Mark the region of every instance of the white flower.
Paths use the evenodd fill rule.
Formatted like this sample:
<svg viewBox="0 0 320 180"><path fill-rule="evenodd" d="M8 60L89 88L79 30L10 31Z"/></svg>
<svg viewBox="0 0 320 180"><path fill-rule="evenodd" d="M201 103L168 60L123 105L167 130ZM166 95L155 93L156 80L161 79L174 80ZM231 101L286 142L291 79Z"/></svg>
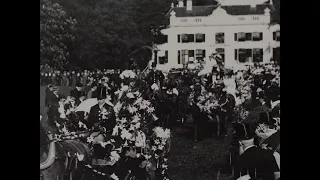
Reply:
<svg viewBox="0 0 320 180"><path fill-rule="evenodd" d="M153 156L149 155L144 155L145 159L147 160L151 158Z"/></svg>
<svg viewBox="0 0 320 180"><path fill-rule="evenodd" d="M133 106L130 106L129 104L128 109L129 113L133 114L133 113L137 112L137 108Z"/></svg>
<svg viewBox="0 0 320 180"><path fill-rule="evenodd" d="M126 85L122 86L122 87L120 91L128 91L129 90L129 86Z"/></svg>
<svg viewBox="0 0 320 180"><path fill-rule="evenodd" d="M110 156L110 163L112 167L120 158L119 154L115 151L113 151L111 152L109 158Z"/></svg>
<svg viewBox="0 0 320 180"><path fill-rule="evenodd" d="M118 176L117 176L113 173L110 177L115 180L119 180Z"/></svg>
<svg viewBox="0 0 320 180"><path fill-rule="evenodd" d="M153 85L152 83L151 89L155 91L159 90L159 88L157 84L155 82Z"/></svg>
<svg viewBox="0 0 320 180"><path fill-rule="evenodd" d="M140 121L140 117L138 115L134 115L136 116L133 116L131 123L132 121L132 123L136 123Z"/></svg>
<svg viewBox="0 0 320 180"><path fill-rule="evenodd" d="M137 123L133 126L137 129L139 129L141 125L141 123L139 122Z"/></svg>
<svg viewBox="0 0 320 180"><path fill-rule="evenodd" d="M160 142L157 138L154 142L156 145L160 144Z"/></svg>
<svg viewBox="0 0 320 180"><path fill-rule="evenodd" d="M156 121L160 118L156 117L153 113L152 116L154 119L154 121Z"/></svg>
<svg viewBox="0 0 320 180"><path fill-rule="evenodd" d="M116 126L113 128L113 130L112 135L115 136L119 135L118 134L118 128L120 127Z"/></svg>
<svg viewBox="0 0 320 180"><path fill-rule="evenodd" d="M95 139L91 136L89 136L88 138L87 136L87 141L88 143L92 143L94 140Z"/></svg>
<svg viewBox="0 0 320 180"><path fill-rule="evenodd" d="M158 149L161 150L165 149L164 148L164 146L162 145L158 145Z"/></svg>
<svg viewBox="0 0 320 180"><path fill-rule="evenodd" d="M144 98L140 97L134 102L134 105L139 104L144 100L142 99Z"/></svg>
<svg viewBox="0 0 320 180"><path fill-rule="evenodd" d="M147 107L147 112L150 113L154 112L155 111L154 107L149 107L148 109Z"/></svg>
<svg viewBox="0 0 320 180"><path fill-rule="evenodd" d="M84 157L84 156L85 155L76 153L77 157L79 161L83 161Z"/></svg>
<svg viewBox="0 0 320 180"><path fill-rule="evenodd" d="M154 151L158 150L157 149L157 147L156 146L152 146L151 150L152 149Z"/></svg>
<svg viewBox="0 0 320 180"><path fill-rule="evenodd" d="M122 107L122 103L118 102L117 103L114 107L114 109L115 113L119 113L119 111L120 111Z"/></svg>
<svg viewBox="0 0 320 180"><path fill-rule="evenodd" d="M132 134L130 133L128 133L130 132L125 129L122 129L121 133L121 137L122 139L126 139L130 140L132 138Z"/></svg>
<svg viewBox="0 0 320 180"><path fill-rule="evenodd" d="M135 98L133 93L130 92L126 94L127 97L131 99Z"/></svg>

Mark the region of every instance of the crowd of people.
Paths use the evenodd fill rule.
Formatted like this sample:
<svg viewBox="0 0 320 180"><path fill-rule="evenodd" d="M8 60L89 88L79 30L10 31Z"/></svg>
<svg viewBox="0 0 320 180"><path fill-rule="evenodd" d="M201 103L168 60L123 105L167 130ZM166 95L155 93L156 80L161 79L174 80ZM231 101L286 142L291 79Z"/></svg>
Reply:
<svg viewBox="0 0 320 180"><path fill-rule="evenodd" d="M51 126L58 128L51 130L56 133L70 134L70 132L79 132L92 129L99 133L84 140L91 145L95 158L95 163L109 165L103 171L110 174L114 173L120 177L121 171L129 169L109 168L115 164L122 163L120 159L124 156L139 159L149 174L156 173L163 179L167 179L166 171L167 167L167 160L166 153L170 136L170 130L178 121L184 122L190 109L198 123L203 120L203 114L207 115L213 112L224 118L231 114L235 132L234 140L239 148L239 156L235 165L235 179L259 179L264 180L279 179L280 164L279 166L280 141L268 142L268 138L280 132L280 71L279 66L272 64L263 64L245 67L241 69L236 67L226 68L217 65L209 73L201 73L200 69L190 70L173 70L166 73L154 68L147 72L147 76L142 76L139 70L126 70L122 72L118 70L77 71L60 71L40 72L40 85L47 86L46 99ZM61 96L58 91L61 86L73 88L67 96ZM90 108L79 110L83 103L87 103L96 99ZM218 134L225 135L227 126L224 126ZM156 171L152 170L154 163L158 167ZM230 105L233 100L235 106Z"/></svg>

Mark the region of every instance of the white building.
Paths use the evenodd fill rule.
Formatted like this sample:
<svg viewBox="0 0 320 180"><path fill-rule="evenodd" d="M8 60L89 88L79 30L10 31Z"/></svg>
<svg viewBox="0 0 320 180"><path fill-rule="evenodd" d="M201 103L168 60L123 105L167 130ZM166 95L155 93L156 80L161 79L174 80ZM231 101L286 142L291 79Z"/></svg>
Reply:
<svg viewBox="0 0 320 180"><path fill-rule="evenodd" d="M166 16L169 21L168 28L162 30L161 32L168 37L168 43L157 45L158 50L156 58L157 62L157 68L163 70L173 68L181 68L186 64L191 63L195 59L208 59L212 53L220 53L224 60L226 65L231 65L236 62L242 63L263 62L270 62L270 60L275 53L277 47L280 47L280 25L270 26L271 19L270 17L271 5L261 2L257 5L258 0L242 0L240 4L236 4L234 0L224 0L218 5L196 6L192 6L192 0L187 0L185 5L182 0L179 0L178 4L175 8L174 3Z"/></svg>

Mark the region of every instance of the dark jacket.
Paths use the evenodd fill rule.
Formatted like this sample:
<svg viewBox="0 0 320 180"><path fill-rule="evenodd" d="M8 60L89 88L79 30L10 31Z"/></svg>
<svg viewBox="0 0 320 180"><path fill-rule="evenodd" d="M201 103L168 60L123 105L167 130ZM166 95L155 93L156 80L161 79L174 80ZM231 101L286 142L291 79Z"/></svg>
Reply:
<svg viewBox="0 0 320 180"><path fill-rule="evenodd" d="M112 131L116 124L115 113L114 115L113 107L107 104L104 104L104 108L106 108L110 113L111 114L107 116L107 119L103 119L102 115L100 114L101 110L98 104L92 107L91 106L90 112L88 117L88 121L87 126L88 128L92 128L96 123L100 123L100 127L104 127L108 130L106 131L112 132Z"/></svg>
<svg viewBox="0 0 320 180"><path fill-rule="evenodd" d="M269 150L265 150L259 147L252 147L248 149L239 157L235 170L235 175L234 179L236 179L240 177L249 173L251 180L274 180L274 172L280 171L279 170L276 161L273 155L273 151Z"/></svg>

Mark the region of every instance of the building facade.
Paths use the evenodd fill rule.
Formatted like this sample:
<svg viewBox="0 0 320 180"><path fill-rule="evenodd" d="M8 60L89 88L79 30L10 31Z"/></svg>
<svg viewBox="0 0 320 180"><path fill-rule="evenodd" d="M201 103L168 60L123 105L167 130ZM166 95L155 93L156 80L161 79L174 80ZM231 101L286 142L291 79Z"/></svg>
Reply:
<svg viewBox="0 0 320 180"><path fill-rule="evenodd" d="M167 43L157 45L158 52L155 60L157 60L157 68L162 70L174 68L183 68L187 64L191 64L196 60L208 60L211 53L219 53L227 66L236 63L270 62L274 55L279 52L280 42L280 25L270 25L271 20L270 13L272 9L269 4L256 4L250 3L247 5L235 5L225 1L226 4L201 6L192 6L192 0L187 0L186 7L181 0L176 7L172 6L167 15L169 22L168 28L161 31L168 39Z"/></svg>

